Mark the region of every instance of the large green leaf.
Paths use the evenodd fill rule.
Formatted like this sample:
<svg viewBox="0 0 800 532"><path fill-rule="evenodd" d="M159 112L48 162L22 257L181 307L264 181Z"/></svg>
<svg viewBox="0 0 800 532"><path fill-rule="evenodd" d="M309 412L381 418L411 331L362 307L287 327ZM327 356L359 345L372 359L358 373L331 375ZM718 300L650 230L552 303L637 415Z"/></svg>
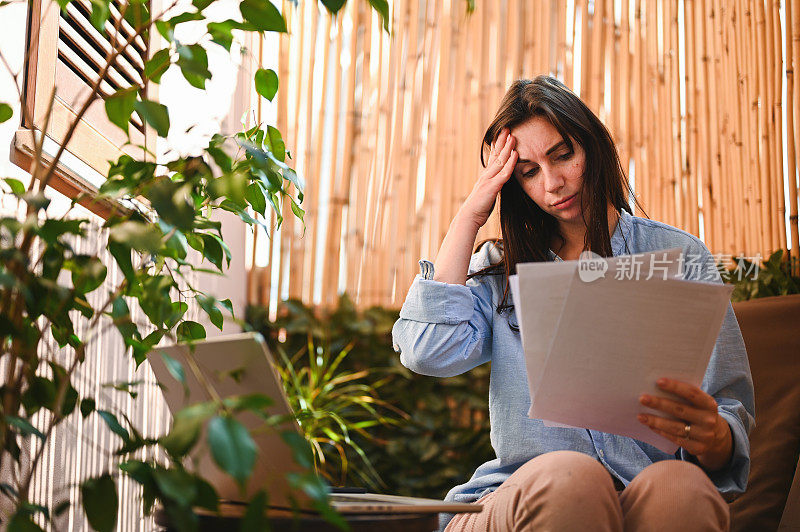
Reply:
<svg viewBox="0 0 800 532"><path fill-rule="evenodd" d="M109 474L105 474L100 477L86 480L81 484L81 491L83 502L83 507L90 525L99 532L113 531L117 522L118 500L115 480Z"/></svg>
<svg viewBox="0 0 800 532"><path fill-rule="evenodd" d="M121 128L127 134L129 130L129 125L136 101L137 97L137 89L131 86L130 88L122 89L105 99L105 107L107 116L111 122Z"/></svg>
<svg viewBox="0 0 800 532"><path fill-rule="evenodd" d="M207 25L207 29L212 38L212 41L222 47L229 51L233 41L233 30L242 28L242 23L231 19L220 22L209 22Z"/></svg>
<svg viewBox="0 0 800 532"><path fill-rule="evenodd" d="M169 67L171 63L170 52L169 48L165 48L158 51L146 62L144 72L146 77L155 83L159 83L163 74Z"/></svg>
<svg viewBox="0 0 800 532"><path fill-rule="evenodd" d="M188 46L178 45L178 57L177 64L180 68L185 79L193 86L200 89L205 89L205 84L206 80L211 78L211 73L208 68L208 59L207 54L204 48L196 43Z"/></svg>
<svg viewBox="0 0 800 532"><path fill-rule="evenodd" d="M160 248L162 235L161 231L155 225L147 223L132 221L128 220L112 227L110 231L111 239L125 246L145 252L155 252Z"/></svg>
<svg viewBox="0 0 800 532"><path fill-rule="evenodd" d="M203 243L203 249L202 253L204 257L214 264L222 272L222 262L223 250L219 241L209 234L202 234L201 236Z"/></svg>
<svg viewBox="0 0 800 532"><path fill-rule="evenodd" d="M131 247L120 242L109 241L107 248L116 261L118 266L127 280L131 283L135 277L132 263L131 252Z"/></svg>
<svg viewBox="0 0 800 532"><path fill-rule="evenodd" d="M203 424L216 410L216 405L211 402L205 402L192 405L181 410L175 414L173 424L170 432L159 440L162 445L173 457L179 457L183 456L192 448L199 437Z"/></svg>
<svg viewBox="0 0 800 532"><path fill-rule="evenodd" d="M184 470L176 469L158 469L154 471L154 478L163 495L169 499L177 502L182 506L189 507L198 493L194 480L190 474Z"/></svg>
<svg viewBox="0 0 800 532"><path fill-rule="evenodd" d="M207 429L207 439L213 458L220 467L234 478L242 486L251 474L256 458L257 448L248 431L241 423L232 417L224 416L218 416L211 419Z"/></svg>
<svg viewBox="0 0 800 532"><path fill-rule="evenodd" d="M78 293L83 294L89 293L101 286L107 275L107 268L99 258L85 255L79 255L74 257L65 263L65 267L72 272L72 279L73 287Z"/></svg>
<svg viewBox="0 0 800 532"><path fill-rule="evenodd" d="M22 182L17 179L13 178L3 178L3 180L11 189L13 194L20 196L24 194L26 190L25 186ZM2 113L1 107L0 109L0 113ZM2 121L0 119L0 124ZM1 105L5 104L0 104Z"/></svg>
<svg viewBox="0 0 800 532"><path fill-rule="evenodd" d="M370 5L379 13L383 20L383 26L385 31L389 32L389 5L387 0L369 0Z"/></svg>
<svg viewBox="0 0 800 532"><path fill-rule="evenodd" d="M105 410L96 410L97 414L102 418L110 430L122 438L125 443L131 438L128 432L119 422L114 414Z"/></svg>
<svg viewBox="0 0 800 532"><path fill-rule="evenodd" d="M248 186L245 192L245 197L250 205L251 205L254 211L263 216L265 216L266 206L266 202L264 190L262 188L259 184L254 182Z"/></svg>
<svg viewBox="0 0 800 532"><path fill-rule="evenodd" d="M63 234L71 234L83 236L84 232L81 226L88 221L81 219L70 219L66 220L60 219L53 219L51 218L44 221L38 231L39 236L46 241L50 243L55 243Z"/></svg>
<svg viewBox="0 0 800 532"><path fill-rule="evenodd" d="M279 10L268 0L243 0L240 4L240 11L245 21L254 29L258 31L268 31L285 33L287 29L285 21Z"/></svg>
<svg viewBox="0 0 800 532"><path fill-rule="evenodd" d="M334 15L338 13L338 12L345 4L347 0L321 0L322 4L327 8L330 13Z"/></svg>
<svg viewBox="0 0 800 532"><path fill-rule="evenodd" d="M279 130L271 126L268 125L264 143L269 142L269 149L276 159L282 162L285 162L286 152L286 147Z"/></svg>
<svg viewBox="0 0 800 532"><path fill-rule="evenodd" d="M210 321L221 331L223 327L223 316L217 305L216 298L209 296L197 295L197 301L208 316Z"/></svg>
<svg viewBox="0 0 800 532"><path fill-rule="evenodd" d="M91 9L90 20L93 26L100 32L104 34L105 32L105 25L109 18L110 12L109 8L110 0L91 0Z"/></svg>
<svg viewBox="0 0 800 532"><path fill-rule="evenodd" d="M5 416L4 421L11 427L15 429L19 433L26 436L34 435L41 440L44 441L45 437L43 433L34 427L28 420L15 416Z"/></svg>
<svg viewBox="0 0 800 532"><path fill-rule="evenodd" d="M258 94L270 101L272 101L278 89L278 83L279 83L277 74L272 69L258 69L254 77L255 86Z"/></svg>
<svg viewBox="0 0 800 532"><path fill-rule="evenodd" d="M167 223L184 231L191 230L195 215L195 207L190 193L191 189L190 185L165 179L161 179L150 187L145 194L153 207L163 219Z"/></svg>
<svg viewBox="0 0 800 532"><path fill-rule="evenodd" d="M206 332L204 327L199 323L187 320L180 323L177 328L176 333L179 342L199 340L206 338Z"/></svg>
<svg viewBox="0 0 800 532"><path fill-rule="evenodd" d="M166 106L157 102L146 100L140 100L135 102L134 107L136 111L146 123L153 127L160 137L167 137L170 127L170 123L169 114Z"/></svg>
<svg viewBox="0 0 800 532"><path fill-rule="evenodd" d="M162 351L161 356L167 369L173 378L181 384L186 385L185 374L183 367L180 362L176 360L167 353Z"/></svg>
<svg viewBox="0 0 800 532"><path fill-rule="evenodd" d="M10 105L4 103L0 103L0 124L10 119L13 115L13 111Z"/></svg>
<svg viewBox="0 0 800 532"><path fill-rule="evenodd" d="M17 513L9 520L8 525L7 532L43 532L43 529L33 522L27 512L21 511Z"/></svg>

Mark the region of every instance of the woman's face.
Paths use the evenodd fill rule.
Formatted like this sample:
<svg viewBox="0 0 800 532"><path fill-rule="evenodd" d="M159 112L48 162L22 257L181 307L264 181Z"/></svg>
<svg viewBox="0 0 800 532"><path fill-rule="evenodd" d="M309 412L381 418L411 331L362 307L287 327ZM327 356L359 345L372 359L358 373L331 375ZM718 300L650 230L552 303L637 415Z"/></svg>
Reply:
<svg viewBox="0 0 800 532"><path fill-rule="evenodd" d="M574 151L571 151L558 131L546 118L536 116L510 130L516 141L516 150L520 156L514 170L514 175L527 195L543 210L562 223L582 223L581 206L581 191L585 166L585 154L582 148L575 140L571 138Z"/></svg>

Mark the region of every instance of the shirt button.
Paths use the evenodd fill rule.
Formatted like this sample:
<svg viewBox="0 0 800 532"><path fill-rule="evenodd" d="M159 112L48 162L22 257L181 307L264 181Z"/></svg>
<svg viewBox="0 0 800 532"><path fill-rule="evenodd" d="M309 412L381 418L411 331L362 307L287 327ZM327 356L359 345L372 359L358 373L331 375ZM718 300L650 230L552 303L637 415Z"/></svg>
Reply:
<svg viewBox="0 0 800 532"><path fill-rule="evenodd" d="M604 451L602 450L598 450L598 454L600 458L603 458L604 456Z"/></svg>

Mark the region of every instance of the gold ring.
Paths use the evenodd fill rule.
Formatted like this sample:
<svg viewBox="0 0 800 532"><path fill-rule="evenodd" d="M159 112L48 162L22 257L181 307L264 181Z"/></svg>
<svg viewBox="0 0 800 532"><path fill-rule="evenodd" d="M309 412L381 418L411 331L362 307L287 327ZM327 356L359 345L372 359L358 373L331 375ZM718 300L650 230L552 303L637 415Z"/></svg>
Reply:
<svg viewBox="0 0 800 532"><path fill-rule="evenodd" d="M687 423L684 427L684 436L687 440L689 438L691 429L691 425Z"/></svg>

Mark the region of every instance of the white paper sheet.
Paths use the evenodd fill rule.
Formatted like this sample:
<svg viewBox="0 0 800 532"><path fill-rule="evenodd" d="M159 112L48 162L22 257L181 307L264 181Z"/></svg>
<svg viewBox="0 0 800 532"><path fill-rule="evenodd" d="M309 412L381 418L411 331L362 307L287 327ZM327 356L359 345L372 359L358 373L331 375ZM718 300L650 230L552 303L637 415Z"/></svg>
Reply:
<svg viewBox="0 0 800 532"><path fill-rule="evenodd" d="M521 329L532 402L530 415L551 425L588 428L637 438L670 453L678 448L637 421L636 414L648 410L638 404L638 397L645 392L662 395L653 385L658 377L670 377L700 385L732 291L730 286L679 280L680 270L670 266L666 275L669 279L633 280L615 279L615 261L630 261L624 257L609 259L609 269L605 276L586 283L579 278L577 262L518 264L518 277L512 284L516 311ZM680 250L669 250L672 257Z"/></svg>
<svg viewBox="0 0 800 532"><path fill-rule="evenodd" d="M560 318L572 279L581 261L561 261L555 262L517 264L517 275L511 277L510 282L517 321L520 325L521 339L526 358L526 366L531 397L535 395ZM651 278L680 278L682 274L680 259L681 248L674 248L666 250L604 259L608 266L603 278L610 279L624 276L625 271L638 269L644 279L652 274ZM658 269L664 264L663 271ZM638 265L633 269L630 265Z"/></svg>

